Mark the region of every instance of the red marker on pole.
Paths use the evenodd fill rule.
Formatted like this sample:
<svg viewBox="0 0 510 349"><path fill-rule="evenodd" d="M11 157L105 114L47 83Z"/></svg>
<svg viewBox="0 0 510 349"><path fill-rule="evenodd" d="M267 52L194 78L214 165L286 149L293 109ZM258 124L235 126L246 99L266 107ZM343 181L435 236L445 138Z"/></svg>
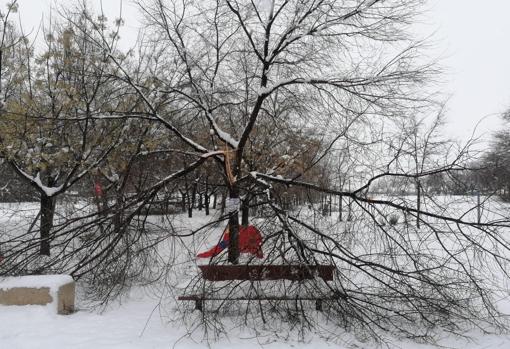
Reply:
<svg viewBox="0 0 510 349"><path fill-rule="evenodd" d="M96 181L94 186L95 194L97 198L101 198L103 196L103 192L102 187L99 181Z"/></svg>

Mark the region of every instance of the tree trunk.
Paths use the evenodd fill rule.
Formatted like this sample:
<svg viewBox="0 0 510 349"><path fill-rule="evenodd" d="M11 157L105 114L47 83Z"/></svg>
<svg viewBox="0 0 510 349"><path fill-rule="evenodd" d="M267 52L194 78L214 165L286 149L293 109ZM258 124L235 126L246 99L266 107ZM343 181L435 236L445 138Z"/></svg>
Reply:
<svg viewBox="0 0 510 349"><path fill-rule="evenodd" d="M343 206L342 208L343 204L342 206L343 202L343 198L341 194L339 197L339 216L338 218L340 222L343 220L342 214Z"/></svg>
<svg viewBox="0 0 510 349"><path fill-rule="evenodd" d="M247 198L244 202L243 200L241 211L242 211L242 215L241 224L243 226L248 226L249 224L249 205L248 200Z"/></svg>
<svg viewBox="0 0 510 349"><path fill-rule="evenodd" d="M322 216L327 216L329 211L327 205L328 205L327 201L327 197L323 195L321 197L321 210Z"/></svg>
<svg viewBox="0 0 510 349"><path fill-rule="evenodd" d="M195 204L196 186L196 182L192 184L191 189L191 195L188 190L187 192L188 210L188 217L191 218L192 218L193 214L193 209Z"/></svg>
<svg viewBox="0 0 510 349"><path fill-rule="evenodd" d="M229 238L228 257L228 261L233 264L239 264L239 257L240 253L239 248L239 211L240 210L236 209L229 213ZM236 183L234 183L230 191L229 196L230 200L239 200L239 190ZM231 209L231 207L228 208Z"/></svg>
<svg viewBox="0 0 510 349"><path fill-rule="evenodd" d="M197 191L197 187L198 185L196 181L195 180L192 186L191 199L191 207L194 208L195 208L196 198Z"/></svg>
<svg viewBox="0 0 510 349"><path fill-rule="evenodd" d="M416 183L417 195L417 207L416 224L417 228L420 228L420 218L421 200L421 187L419 179Z"/></svg>
<svg viewBox="0 0 510 349"><path fill-rule="evenodd" d="M217 205L217 193L214 193L213 202L213 209L216 209Z"/></svg>
<svg viewBox="0 0 510 349"><path fill-rule="evenodd" d="M222 193L222 197L220 209L220 215L223 215L225 211L225 206L226 196L229 194L225 193Z"/></svg>
<svg viewBox="0 0 510 349"><path fill-rule="evenodd" d="M209 210L210 196L209 192L208 177L206 177L205 190L205 194L204 198L205 200L205 214L206 216L209 215Z"/></svg>
<svg viewBox="0 0 510 349"><path fill-rule="evenodd" d="M40 254L48 256L50 255L50 236L51 230L53 226L53 222L55 207L55 198L51 197L41 193L40 204L41 215L40 222Z"/></svg>
<svg viewBox="0 0 510 349"><path fill-rule="evenodd" d="M351 221L352 219L352 199L350 198L348 198L348 206L347 221Z"/></svg>
<svg viewBox="0 0 510 349"><path fill-rule="evenodd" d="M120 189L116 194L116 199L115 212L113 217L114 231L116 233L120 233L123 222L123 197L122 192Z"/></svg>
<svg viewBox="0 0 510 349"><path fill-rule="evenodd" d="M200 212L203 208L204 195L203 193L199 193L198 208L198 209Z"/></svg>
<svg viewBox="0 0 510 349"><path fill-rule="evenodd" d="M180 191L181 195L181 206L182 212L186 212L186 195L184 191Z"/></svg>

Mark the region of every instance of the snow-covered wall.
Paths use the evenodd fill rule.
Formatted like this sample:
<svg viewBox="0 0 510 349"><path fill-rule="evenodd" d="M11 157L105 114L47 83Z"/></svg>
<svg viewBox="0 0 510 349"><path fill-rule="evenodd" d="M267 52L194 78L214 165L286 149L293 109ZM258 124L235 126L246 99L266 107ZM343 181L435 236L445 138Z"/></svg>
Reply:
<svg viewBox="0 0 510 349"><path fill-rule="evenodd" d="M30 276L8 277L0 278L0 305L40 305L50 307L60 314L68 314L74 311L75 287L74 281L70 275L32 275Z"/></svg>

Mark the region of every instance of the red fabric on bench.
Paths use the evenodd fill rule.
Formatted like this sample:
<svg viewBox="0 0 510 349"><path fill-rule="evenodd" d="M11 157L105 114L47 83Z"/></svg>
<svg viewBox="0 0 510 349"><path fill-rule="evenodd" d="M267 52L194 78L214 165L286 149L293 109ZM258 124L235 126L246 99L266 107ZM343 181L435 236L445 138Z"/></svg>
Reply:
<svg viewBox="0 0 510 349"><path fill-rule="evenodd" d="M259 258L263 258L263 254L261 246L262 244L262 236L260 232L256 227L250 225L248 226L240 226L239 237L239 247L240 253L249 253L254 255ZM229 233L228 228L224 232L222 240L218 244L207 251L198 254L196 258L208 258L213 257L217 255L227 247L229 242Z"/></svg>

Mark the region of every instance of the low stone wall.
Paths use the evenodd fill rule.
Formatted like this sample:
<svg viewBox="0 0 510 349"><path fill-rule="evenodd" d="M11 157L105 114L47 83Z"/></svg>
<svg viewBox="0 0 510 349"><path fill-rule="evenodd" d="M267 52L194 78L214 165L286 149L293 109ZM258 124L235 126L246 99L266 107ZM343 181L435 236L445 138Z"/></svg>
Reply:
<svg viewBox="0 0 510 349"><path fill-rule="evenodd" d="M57 306L57 310L58 314L66 315L74 312L75 308L75 283L73 280L72 282L62 285L58 290Z"/></svg>
<svg viewBox="0 0 510 349"><path fill-rule="evenodd" d="M0 279L0 305L47 305L52 303L56 303L56 310L58 314L69 314L74 312L75 302L75 284L70 276L58 275L41 275L37 276L30 276L12 277Z"/></svg>

